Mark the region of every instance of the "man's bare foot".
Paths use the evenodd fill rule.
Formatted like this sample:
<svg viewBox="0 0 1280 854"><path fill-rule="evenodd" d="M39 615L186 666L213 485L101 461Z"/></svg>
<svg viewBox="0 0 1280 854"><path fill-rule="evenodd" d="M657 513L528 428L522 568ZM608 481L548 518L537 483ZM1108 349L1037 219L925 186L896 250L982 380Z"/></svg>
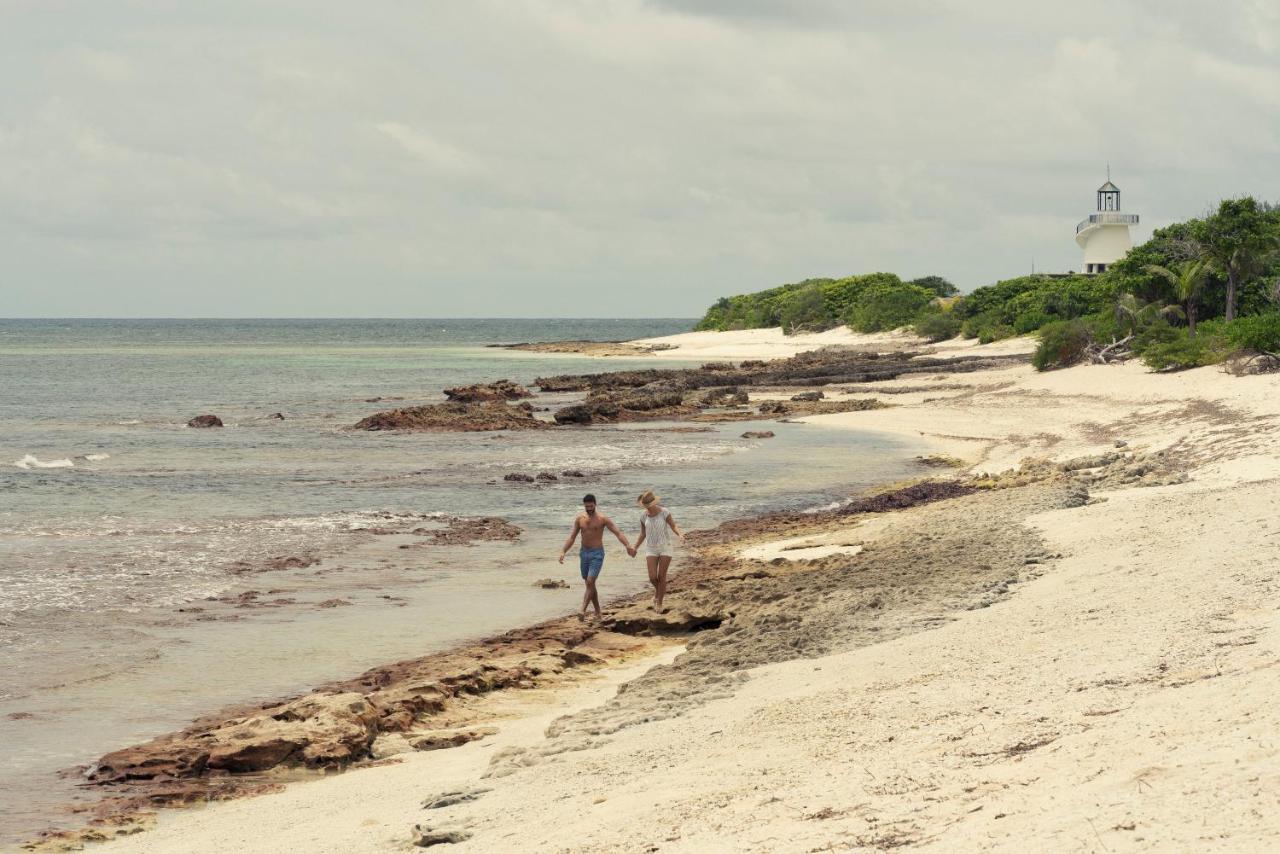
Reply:
<svg viewBox="0 0 1280 854"><path fill-rule="evenodd" d="M586 619L586 612L578 612L576 615L579 620L582 621Z"/></svg>

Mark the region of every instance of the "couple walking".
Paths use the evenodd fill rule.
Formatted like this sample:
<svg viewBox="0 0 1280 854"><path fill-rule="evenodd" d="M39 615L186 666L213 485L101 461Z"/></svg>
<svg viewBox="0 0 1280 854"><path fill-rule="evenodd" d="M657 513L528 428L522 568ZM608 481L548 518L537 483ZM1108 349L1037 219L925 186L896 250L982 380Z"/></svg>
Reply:
<svg viewBox="0 0 1280 854"><path fill-rule="evenodd" d="M596 498L592 493L583 497L583 511L575 519L572 531L560 553L559 560L561 565L580 533L582 537L579 555L581 576L586 586L581 612L584 617L590 606L594 606L596 619L602 615L596 584L604 562L603 534L605 530L610 531L626 549L629 556L634 557L644 544L649 580L655 591L653 607L661 613L666 590L668 569L674 553L674 540L683 541L683 537L669 511L659 504L659 498L652 490L647 490L636 500L641 509L639 537L633 547L610 518L598 512Z"/></svg>

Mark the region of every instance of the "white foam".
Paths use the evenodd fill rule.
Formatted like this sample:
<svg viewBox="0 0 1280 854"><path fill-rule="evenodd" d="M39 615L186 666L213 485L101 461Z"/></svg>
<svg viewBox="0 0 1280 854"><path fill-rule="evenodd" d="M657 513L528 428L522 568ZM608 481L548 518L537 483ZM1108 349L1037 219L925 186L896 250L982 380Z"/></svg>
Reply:
<svg viewBox="0 0 1280 854"><path fill-rule="evenodd" d="M105 460L110 458L110 455L105 453L90 453L82 456L83 459L90 462L95 462Z"/></svg>
<svg viewBox="0 0 1280 854"><path fill-rule="evenodd" d="M29 469L70 468L74 467L74 462L70 459L65 458L54 460L42 461L33 455L28 454L13 463L14 466L24 469Z"/></svg>

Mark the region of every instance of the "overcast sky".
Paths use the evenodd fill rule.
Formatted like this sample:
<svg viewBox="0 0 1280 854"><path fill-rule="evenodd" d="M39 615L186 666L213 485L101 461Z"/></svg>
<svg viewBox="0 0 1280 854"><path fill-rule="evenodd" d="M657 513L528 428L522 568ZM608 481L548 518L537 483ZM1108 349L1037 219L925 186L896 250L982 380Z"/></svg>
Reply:
<svg viewBox="0 0 1280 854"><path fill-rule="evenodd" d="M1109 160L1126 209L1144 217L1135 238L1238 193L1280 199L1280 4L1273 0L1128 2L1009 0L605 0L353 2L330 0L222 0L216 3L104 0L0 0L0 316L692 316L715 298L806 278L885 270L907 277L939 273L968 288L1030 271L1079 269L1074 224L1091 210Z"/></svg>

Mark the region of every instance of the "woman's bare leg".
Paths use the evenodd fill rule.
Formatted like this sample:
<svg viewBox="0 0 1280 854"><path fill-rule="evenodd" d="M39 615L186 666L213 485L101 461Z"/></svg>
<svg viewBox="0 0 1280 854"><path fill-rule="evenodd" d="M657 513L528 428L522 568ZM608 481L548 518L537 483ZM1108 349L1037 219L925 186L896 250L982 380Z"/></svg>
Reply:
<svg viewBox="0 0 1280 854"><path fill-rule="evenodd" d="M655 589L655 595L654 604L655 608L660 607L661 597L659 583L659 557L650 555L646 557L647 568L649 580L651 584Z"/></svg>
<svg viewBox="0 0 1280 854"><path fill-rule="evenodd" d="M657 575L655 586L656 591L655 600L655 606L660 612L661 610L667 587L667 575L672 556L660 556L657 560L658 567L656 575Z"/></svg>

